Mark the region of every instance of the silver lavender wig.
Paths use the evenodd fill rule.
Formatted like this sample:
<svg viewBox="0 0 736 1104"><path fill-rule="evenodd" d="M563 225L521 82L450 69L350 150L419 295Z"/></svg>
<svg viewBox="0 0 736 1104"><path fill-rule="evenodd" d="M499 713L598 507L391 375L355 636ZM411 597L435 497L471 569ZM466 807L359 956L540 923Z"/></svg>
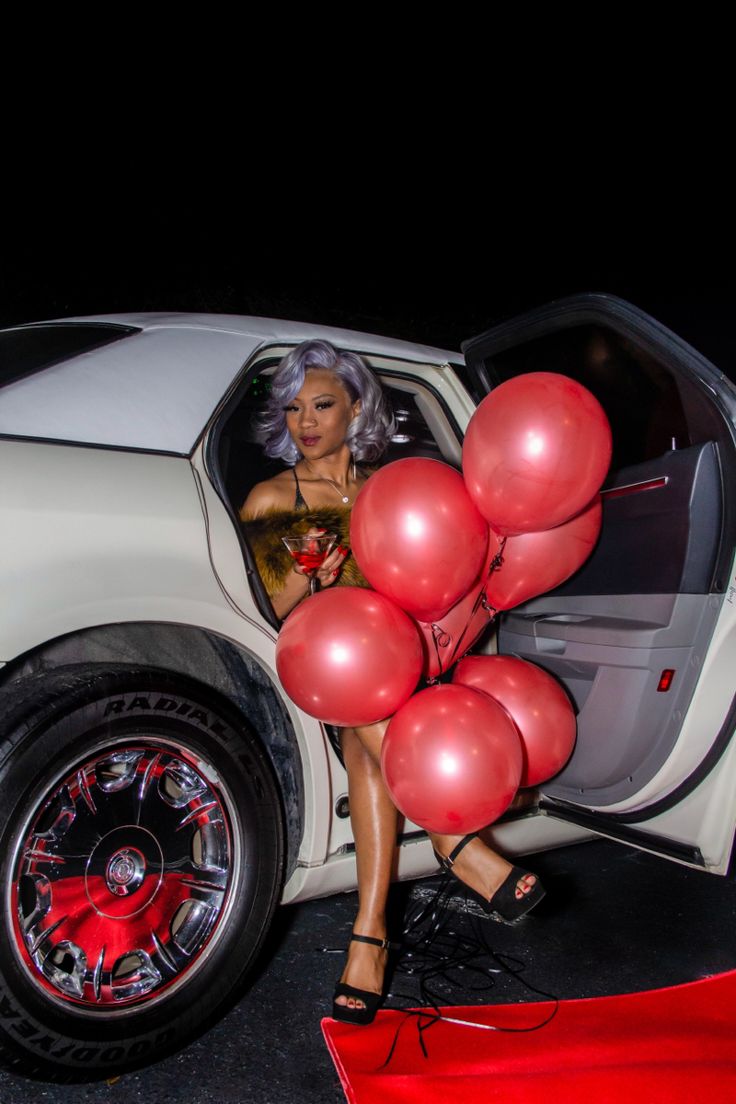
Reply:
<svg viewBox="0 0 736 1104"><path fill-rule="evenodd" d="M278 458L291 465L296 464L301 456L286 427L285 407L294 400L304 384L306 373L309 369L322 369L334 372L346 389L352 402L361 399L361 411L348 428L346 441L355 461L373 462L381 456L395 430L394 420L380 385L372 372L358 356L352 353L338 350L325 340L304 341L283 358L271 379L271 389L266 409L257 426L257 436L269 457Z"/></svg>

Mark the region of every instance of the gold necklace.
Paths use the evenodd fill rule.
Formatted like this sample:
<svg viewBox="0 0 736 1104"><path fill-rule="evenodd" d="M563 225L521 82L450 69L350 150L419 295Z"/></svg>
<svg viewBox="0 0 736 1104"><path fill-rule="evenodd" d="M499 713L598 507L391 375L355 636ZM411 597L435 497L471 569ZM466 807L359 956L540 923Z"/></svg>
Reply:
<svg viewBox="0 0 736 1104"><path fill-rule="evenodd" d="M327 483L337 492L344 504L349 504L349 495L343 494L338 484L329 478L314 472L308 460L304 459L304 463L308 470L314 477ZM352 476L354 483L357 478L355 460L352 459Z"/></svg>

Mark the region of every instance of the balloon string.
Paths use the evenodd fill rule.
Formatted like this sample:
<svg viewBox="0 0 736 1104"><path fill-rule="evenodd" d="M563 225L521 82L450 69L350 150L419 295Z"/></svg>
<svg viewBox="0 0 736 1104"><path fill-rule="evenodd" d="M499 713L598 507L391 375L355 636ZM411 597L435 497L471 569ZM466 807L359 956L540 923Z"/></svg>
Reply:
<svg viewBox="0 0 736 1104"><path fill-rule="evenodd" d="M444 673L440 648L447 648L451 642L452 638L440 624L432 623L430 627L432 631L432 638L435 649L437 662L439 669L438 675L427 680L429 684L434 684Z"/></svg>
<svg viewBox="0 0 736 1104"><path fill-rule="evenodd" d="M496 616L498 611L489 603L485 589L493 572L503 565L503 554L507 538L505 536L501 538L498 550L491 561L482 587L474 604L466 624L455 646L448 664L448 668L453 665L458 655L461 645L476 614L481 606L489 615L489 624Z"/></svg>
<svg viewBox="0 0 736 1104"><path fill-rule="evenodd" d="M403 1014L380 1070L391 1062L404 1027L412 1020L416 1025L419 1045L424 1057L429 1058L423 1033L441 1020L479 1029L515 1033L531 1032L546 1026L557 1013L559 999L523 978L524 963L511 955L493 950L488 937L490 919L477 920L467 911L457 911L457 905L464 895L466 910L468 906L467 893L455 894L455 883L447 873L441 880L437 891L426 904L419 903L407 916L402 941L402 952L395 966L395 973L417 980L422 1008L417 1008L416 996L396 992L392 984L390 999L408 1002L409 1008L394 1007L385 1009ZM552 1001L552 1007L531 1023L515 1026L481 1024L444 1016L440 1006L448 1004L452 990L460 989L466 1005L468 991L478 995L496 987L496 978L505 976L520 984L529 993Z"/></svg>

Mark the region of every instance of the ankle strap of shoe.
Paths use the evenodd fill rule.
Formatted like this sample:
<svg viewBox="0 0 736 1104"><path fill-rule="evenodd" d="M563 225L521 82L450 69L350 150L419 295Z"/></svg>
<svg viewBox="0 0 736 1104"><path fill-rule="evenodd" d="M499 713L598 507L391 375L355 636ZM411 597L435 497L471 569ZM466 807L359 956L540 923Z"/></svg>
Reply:
<svg viewBox="0 0 736 1104"><path fill-rule="evenodd" d="M398 943L392 942L387 939L382 939L353 933L350 940L379 947L386 950L398 950L402 946Z"/></svg>
<svg viewBox="0 0 736 1104"><path fill-rule="evenodd" d="M452 867L465 846L478 836L478 832L474 832L463 837L447 857L444 861L447 867Z"/></svg>

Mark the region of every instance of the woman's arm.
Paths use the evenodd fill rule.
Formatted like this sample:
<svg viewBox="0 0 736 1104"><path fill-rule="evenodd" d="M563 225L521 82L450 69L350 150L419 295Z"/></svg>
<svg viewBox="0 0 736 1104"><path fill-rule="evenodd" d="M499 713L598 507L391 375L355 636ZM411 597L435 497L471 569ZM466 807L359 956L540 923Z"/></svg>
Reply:
<svg viewBox="0 0 736 1104"><path fill-rule="evenodd" d="M252 488L240 509L239 516L241 521L246 522L272 510L286 509L278 492L272 485L273 481L268 481L257 484Z"/></svg>
<svg viewBox="0 0 736 1104"><path fill-rule="evenodd" d="M259 560L259 541L253 544L254 534L250 533L250 539L262 577L267 587L274 611L279 619L283 620L309 593L309 581L302 568L294 561L280 582L278 589L274 589L273 577L264 576ZM272 480L254 486L238 513L243 523L254 522L273 511L289 511L290 497L284 502L278 486L274 487ZM328 587L335 582L348 551L338 546L327 557L316 574L321 586ZM325 531L314 528L304 535L318 535Z"/></svg>
<svg viewBox="0 0 736 1104"><path fill-rule="evenodd" d="M297 564L288 575L285 586L277 593L271 596L272 605L277 617L282 620L309 594L309 580L300 570Z"/></svg>

